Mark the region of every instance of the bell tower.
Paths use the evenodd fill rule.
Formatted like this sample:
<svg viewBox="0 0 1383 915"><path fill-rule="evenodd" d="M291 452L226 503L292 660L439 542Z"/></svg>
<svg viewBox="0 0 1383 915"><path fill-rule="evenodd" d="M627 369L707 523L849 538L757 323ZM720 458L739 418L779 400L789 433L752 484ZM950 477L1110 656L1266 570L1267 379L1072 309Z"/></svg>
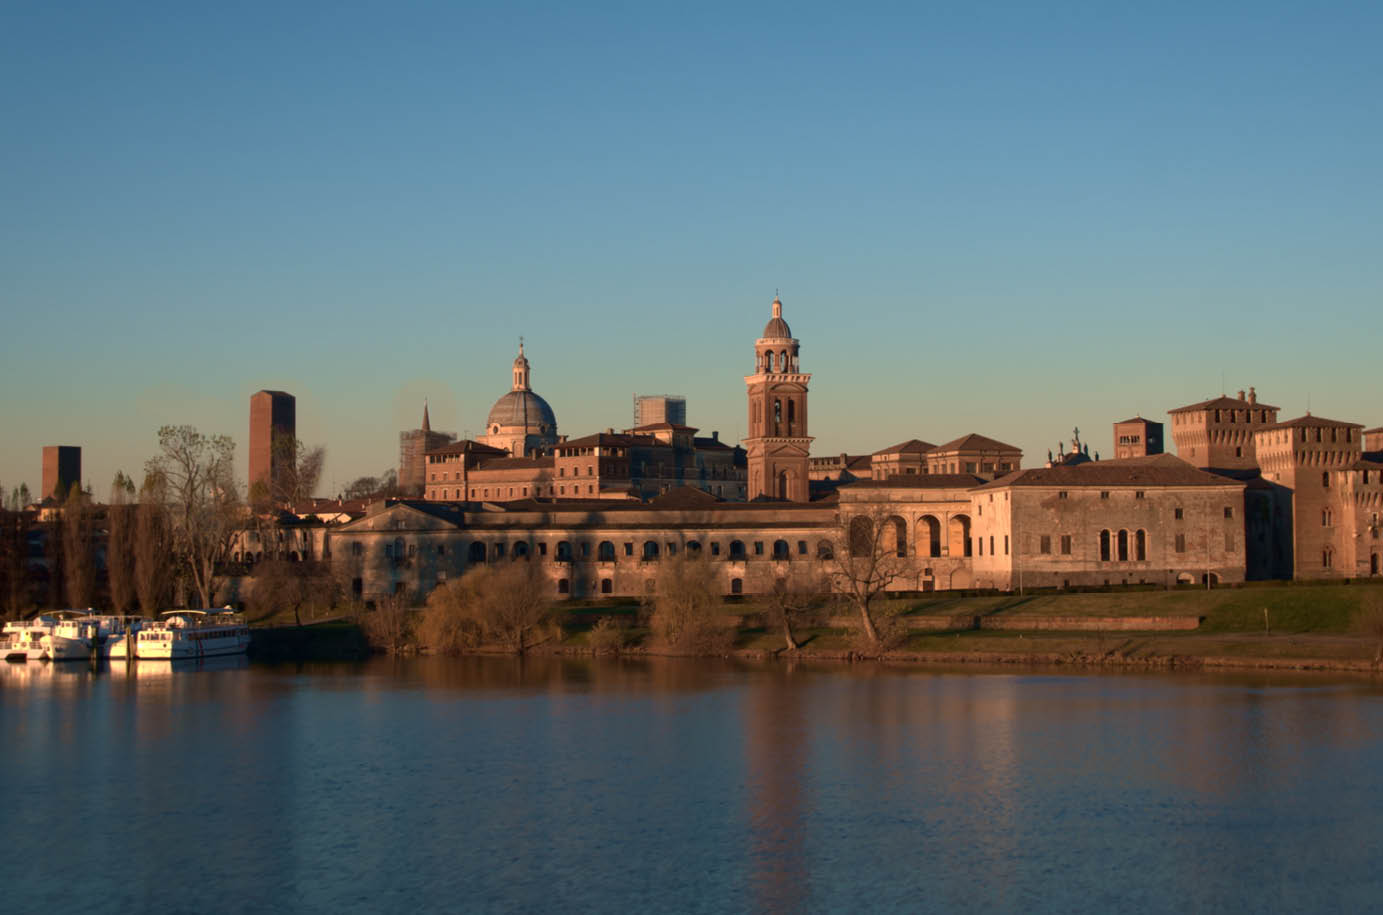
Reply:
<svg viewBox="0 0 1383 915"><path fill-rule="evenodd" d="M772 316L755 345L755 373L744 377L747 387L749 436L744 440L748 465L748 496L804 502L809 500L808 462L811 438L808 434L807 398L810 375L799 371L799 345L782 316L782 303L776 295L772 305Z"/></svg>

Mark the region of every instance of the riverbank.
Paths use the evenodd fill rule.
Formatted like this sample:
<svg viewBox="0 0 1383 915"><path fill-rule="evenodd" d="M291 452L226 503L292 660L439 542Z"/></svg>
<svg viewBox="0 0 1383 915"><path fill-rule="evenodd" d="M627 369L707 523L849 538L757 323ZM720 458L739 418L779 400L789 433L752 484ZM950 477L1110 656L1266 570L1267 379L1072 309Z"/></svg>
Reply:
<svg viewBox="0 0 1383 915"><path fill-rule="evenodd" d="M875 612L892 634L884 647L865 644L856 633L857 617L848 606L836 604L819 608L808 623L794 629L800 648L788 653L782 630L768 625L765 609L751 601L728 603L723 607L725 623L734 633L716 653L751 659L789 658L826 661L876 660L900 664L1011 664L1185 670L1240 669L1376 671L1381 635L1362 622L1372 606L1383 606L1383 587L1372 584L1267 585L1234 589L1041 594L1037 595L923 596L884 602ZM530 650L535 654L657 656L688 654L654 645L638 603L556 604L550 633ZM259 661L357 659L368 653L368 645L356 621L346 619L300 627L256 628L252 656Z"/></svg>

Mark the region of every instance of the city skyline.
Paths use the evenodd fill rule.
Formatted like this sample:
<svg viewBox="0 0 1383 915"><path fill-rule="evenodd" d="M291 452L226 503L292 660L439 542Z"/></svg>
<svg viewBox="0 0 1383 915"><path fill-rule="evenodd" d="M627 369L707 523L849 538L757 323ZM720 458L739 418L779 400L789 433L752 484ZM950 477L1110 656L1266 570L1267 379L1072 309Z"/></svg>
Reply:
<svg viewBox="0 0 1383 915"><path fill-rule="evenodd" d="M533 387L552 403L564 435L625 426L631 394L672 389L687 396L689 424L731 440L746 436L742 385L767 305L779 289L813 381L813 454L871 452L914 437L936 442L974 431L1020 446L1032 467L1079 425L1092 450L1111 457L1110 424L1135 414L1166 423L1166 410L1251 386L1289 418L1306 413L1383 425L1371 382L1383 272L1376 259L1380 124L1366 115L1381 86L1379 10L1242 6L1109 10L836 11L829 8L654 10L374 10L362 6L181 10L142 20L120 11L37 8L9 14L0 56L18 143L4 151L0 265L8 322L0 347L7 433L0 445L0 485L38 487L43 445L82 446L84 480L103 498L116 471L140 472L164 423L234 436L241 480L247 475L248 396L265 388L297 396L299 438L329 449L323 494L397 464L398 432L417 427L426 396L434 428L478 433L523 334L533 363Z"/></svg>

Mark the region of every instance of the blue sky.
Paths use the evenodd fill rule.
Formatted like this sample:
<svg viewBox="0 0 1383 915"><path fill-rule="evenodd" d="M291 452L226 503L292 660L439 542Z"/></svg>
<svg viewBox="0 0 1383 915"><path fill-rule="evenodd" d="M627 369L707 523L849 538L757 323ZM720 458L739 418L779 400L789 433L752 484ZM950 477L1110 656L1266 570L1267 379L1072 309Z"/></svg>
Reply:
<svg viewBox="0 0 1383 915"><path fill-rule="evenodd" d="M329 448L326 491L396 464L398 430L415 426L426 394L436 428L478 432L491 403L506 390L516 338L525 335L538 389L568 435L628 425L634 392L685 393L691 423L728 439L744 433L743 376L777 288L813 379L811 421L816 453L871 451L914 436L938 443L973 430L1019 445L1033 464L1078 424L1094 449L1109 452L1110 424L1253 385L1288 417L1306 412L1383 425L1378 383L1383 211L1383 8L1376 4L468 4L438 3L142 4L9 2L0 9L0 379L4 392L0 485L37 484L43 444L81 444L85 476L103 496L115 471L141 468L164 422L235 435L244 454L250 394L275 387L297 394L300 438Z"/></svg>

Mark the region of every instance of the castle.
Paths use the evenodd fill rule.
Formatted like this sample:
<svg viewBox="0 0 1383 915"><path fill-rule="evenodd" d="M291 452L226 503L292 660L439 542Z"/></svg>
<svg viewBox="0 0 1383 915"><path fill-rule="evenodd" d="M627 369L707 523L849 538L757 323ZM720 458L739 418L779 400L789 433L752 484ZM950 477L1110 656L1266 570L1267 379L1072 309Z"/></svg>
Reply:
<svg viewBox="0 0 1383 915"><path fill-rule="evenodd" d="M531 366L521 342L509 389L490 410L485 433L474 440L429 442L406 457L422 484L421 498L378 502L366 516L331 529L320 546L364 599L402 591L421 595L477 564L522 558L543 563L556 594L583 597L644 595L652 589L660 560L683 551L714 562L725 594L763 593L782 580L817 580L860 518L878 525L886 551L905 562L890 588L897 591L1229 583L1268 578L1350 578L1380 574L1379 514L1383 511L1383 430L1308 415L1284 422L1252 391L1170 410L1177 456L1162 453L1162 426L1139 417L1115 423L1116 459L1094 460L1075 436L1070 453L1026 469L1020 449L974 433L937 446L915 438L870 455L810 456L809 375L801 369L800 347L775 296L769 321L753 345L753 371L745 376L749 435L736 445L682 424L664 422L570 439L560 435L554 410L532 389Z"/></svg>

